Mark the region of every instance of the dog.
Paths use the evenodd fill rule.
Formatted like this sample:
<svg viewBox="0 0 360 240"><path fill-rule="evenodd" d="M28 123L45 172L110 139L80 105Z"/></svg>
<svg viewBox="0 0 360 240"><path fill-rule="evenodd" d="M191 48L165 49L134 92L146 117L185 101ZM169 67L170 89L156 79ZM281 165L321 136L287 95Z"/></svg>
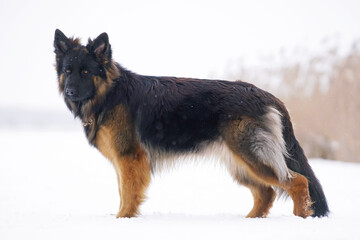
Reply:
<svg viewBox="0 0 360 240"><path fill-rule="evenodd" d="M250 189L254 199L254 206L247 216L251 218L267 216L277 194L290 196L294 203L293 214L305 218L309 216L318 217L328 216L329 211L328 204L321 186L312 169L295 135L288 111L280 100L271 94L243 81L231 81L149 76L143 76L127 70L112 59L112 52L107 33L103 33L93 40L89 39L87 46L81 45L79 38L68 38L58 28L55 32L54 44L56 59L56 68L60 93L64 98L66 105L75 116L81 119L86 136L90 144L99 150L113 165L116 171L120 198L120 206L116 217L136 217L139 213L139 207L145 198L145 192L150 182L152 173L166 164L176 162L179 156L205 153L217 155L226 166L234 180Z"/></svg>

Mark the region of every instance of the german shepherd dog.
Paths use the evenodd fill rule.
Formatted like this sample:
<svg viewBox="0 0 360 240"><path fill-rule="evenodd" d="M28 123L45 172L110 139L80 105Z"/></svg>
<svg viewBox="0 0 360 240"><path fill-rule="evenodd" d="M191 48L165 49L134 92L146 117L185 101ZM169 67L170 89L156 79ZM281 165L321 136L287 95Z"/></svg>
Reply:
<svg viewBox="0 0 360 240"><path fill-rule="evenodd" d="M276 190L292 198L294 205L293 214L305 218L309 216L318 217L327 216L329 211L326 199L321 186L314 174L303 151L295 137L289 114L282 102L271 94L246 82L167 77L147 76L139 75L125 69L112 59L112 52L107 33L103 33L93 40L89 39L87 46L81 45L79 38L67 38L60 30L56 30L54 43L56 58L56 68L60 93L64 96L66 105L75 116L81 119L85 133L90 144L97 148L113 165L116 171L120 198L120 207L116 217L133 217L139 215L139 205L144 201L146 190L150 182L151 174L165 164L172 163L179 157L191 154L215 154L226 166L234 180L250 189L254 199L254 205L247 217L266 217L276 196Z"/></svg>

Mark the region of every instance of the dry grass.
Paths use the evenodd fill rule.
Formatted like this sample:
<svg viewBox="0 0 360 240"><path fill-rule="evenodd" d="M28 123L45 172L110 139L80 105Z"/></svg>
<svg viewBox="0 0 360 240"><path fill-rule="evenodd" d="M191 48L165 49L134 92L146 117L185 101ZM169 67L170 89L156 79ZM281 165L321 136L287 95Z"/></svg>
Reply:
<svg viewBox="0 0 360 240"><path fill-rule="evenodd" d="M286 104L289 110L295 125L295 130L298 138L309 157L318 157L345 161L360 162L360 41L354 43L350 50L347 54L338 54L337 48L332 48L317 56L309 57L308 61L288 64L270 69L256 69L257 74L253 74L253 70L242 69L237 78L253 82L262 87L269 90L279 96ZM260 83L260 78L275 79L280 82L276 84L270 82Z"/></svg>

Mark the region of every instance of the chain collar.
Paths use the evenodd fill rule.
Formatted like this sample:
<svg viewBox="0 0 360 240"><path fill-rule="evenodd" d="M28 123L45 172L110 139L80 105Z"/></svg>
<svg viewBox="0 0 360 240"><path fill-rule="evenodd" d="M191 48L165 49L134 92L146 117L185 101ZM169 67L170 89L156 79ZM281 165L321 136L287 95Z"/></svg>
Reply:
<svg viewBox="0 0 360 240"><path fill-rule="evenodd" d="M91 126L92 125L94 121L93 118L90 118L86 121L83 120L82 123L84 127Z"/></svg>

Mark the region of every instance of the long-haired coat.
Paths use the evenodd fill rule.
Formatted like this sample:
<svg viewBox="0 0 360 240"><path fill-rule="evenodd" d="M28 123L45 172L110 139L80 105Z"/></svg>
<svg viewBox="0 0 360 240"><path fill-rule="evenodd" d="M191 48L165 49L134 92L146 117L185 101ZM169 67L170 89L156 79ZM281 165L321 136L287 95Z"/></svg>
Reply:
<svg viewBox="0 0 360 240"><path fill-rule="evenodd" d="M150 182L151 172L170 161L175 161L177 157L196 153L213 152L220 156L221 160L227 167L231 175L238 183L248 187L252 192L254 199L254 205L247 217L266 217L276 196L274 189L279 189L290 196L294 203L294 214L301 217L314 216L326 216L329 211L321 185L315 176L302 149L295 137L289 115L283 103L271 94L248 83L240 81L233 82L229 81L147 76L138 75L123 68L112 59L111 47L106 32L100 35L85 46L81 45L79 39L68 38L60 30L56 30L54 43L56 58L56 68L60 92L64 97L66 104L76 117L81 118L88 141L112 162L117 174L120 197L120 206L117 217L133 217L138 214L139 206L145 198L145 192Z"/></svg>

